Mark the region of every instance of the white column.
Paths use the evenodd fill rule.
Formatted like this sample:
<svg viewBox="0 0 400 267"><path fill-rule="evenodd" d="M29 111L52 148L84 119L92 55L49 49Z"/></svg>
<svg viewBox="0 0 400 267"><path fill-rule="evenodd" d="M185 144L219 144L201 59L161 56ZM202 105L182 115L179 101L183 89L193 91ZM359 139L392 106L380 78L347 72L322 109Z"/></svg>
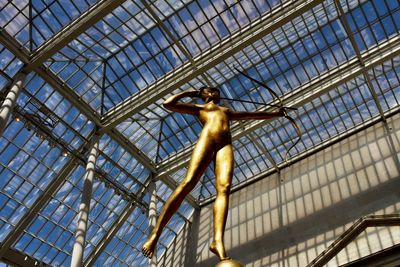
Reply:
<svg viewBox="0 0 400 267"><path fill-rule="evenodd" d="M156 224L157 218L157 205L156 188L156 184L153 182L151 182L148 187L148 191L150 195L149 207L148 214L149 224L149 228L150 232L152 231ZM149 267L155 267L157 266L157 262L156 251L155 251L151 259L149 259Z"/></svg>
<svg viewBox="0 0 400 267"><path fill-rule="evenodd" d="M71 267L78 267L83 266L83 257L85 244L85 240L89 215L93 181L95 174L95 165L99 150L99 136L95 135L92 141L92 145L86 166L86 170L84 178L84 185L82 194L81 203L79 208L77 229L75 235L76 240L75 241L72 254Z"/></svg>
<svg viewBox="0 0 400 267"><path fill-rule="evenodd" d="M17 99L21 91L24 82L26 77L26 73L21 72L16 75L9 91L0 109L0 135L1 137L6 127L7 123L15 105Z"/></svg>

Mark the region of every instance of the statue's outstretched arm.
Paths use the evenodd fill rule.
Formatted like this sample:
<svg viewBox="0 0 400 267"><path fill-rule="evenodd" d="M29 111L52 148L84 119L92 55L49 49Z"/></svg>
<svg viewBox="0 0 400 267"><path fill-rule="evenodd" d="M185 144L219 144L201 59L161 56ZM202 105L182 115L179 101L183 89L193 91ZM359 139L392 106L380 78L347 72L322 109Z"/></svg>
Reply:
<svg viewBox="0 0 400 267"><path fill-rule="evenodd" d="M199 97L199 91L196 91L192 90L190 91L186 91L173 95L166 100L163 104L164 108L176 112L194 115L198 115L198 114L201 109L201 105L182 103L177 102L182 98L187 97Z"/></svg>
<svg viewBox="0 0 400 267"><path fill-rule="evenodd" d="M257 112L250 112L230 111L229 113L229 119L232 120L259 120L268 119L276 117L284 116L286 115L284 110L283 109L277 112L265 112L261 111Z"/></svg>

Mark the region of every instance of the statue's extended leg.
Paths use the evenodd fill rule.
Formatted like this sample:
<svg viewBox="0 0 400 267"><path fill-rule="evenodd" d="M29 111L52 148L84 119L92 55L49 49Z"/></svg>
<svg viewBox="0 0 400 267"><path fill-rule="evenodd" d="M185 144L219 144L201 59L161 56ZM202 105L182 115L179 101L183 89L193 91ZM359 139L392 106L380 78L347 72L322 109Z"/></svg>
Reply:
<svg viewBox="0 0 400 267"><path fill-rule="evenodd" d="M178 209L180 205L186 196L195 186L211 161L213 157L213 151L212 144L204 137L200 138L193 151L192 156L186 176L182 182L175 190L165 204L155 226L148 239L144 244L142 248L143 254L147 257L152 257L157 241L161 234L163 229L173 215Z"/></svg>
<svg viewBox="0 0 400 267"><path fill-rule="evenodd" d="M228 211L229 201L229 195L233 172L233 167L234 163L232 145L230 144L225 146L217 152L216 157L215 167L216 177L216 185L217 193L213 211L214 221L214 239L210 246L210 250L218 256L220 260L229 259L226 255L224 244L224 233Z"/></svg>

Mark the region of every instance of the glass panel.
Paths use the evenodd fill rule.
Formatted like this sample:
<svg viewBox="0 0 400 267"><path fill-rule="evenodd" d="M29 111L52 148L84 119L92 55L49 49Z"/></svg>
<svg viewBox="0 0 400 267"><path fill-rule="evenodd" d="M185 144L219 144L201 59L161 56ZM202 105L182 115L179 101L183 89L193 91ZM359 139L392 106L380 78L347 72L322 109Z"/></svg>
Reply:
<svg viewBox="0 0 400 267"><path fill-rule="evenodd" d="M18 250L23 251L29 255L48 264L56 266L66 266L70 264L73 245L75 240L74 235L77 225L76 219L80 203L85 171L84 167L78 166L67 179L58 191L54 193L53 197L43 208L35 218L14 246ZM111 189L106 187L104 183L95 179L93 186L92 200L87 233L86 238L87 244L85 248L85 254L84 259L90 253L109 229L112 224L120 215L124 207L128 203L121 196L117 194Z"/></svg>

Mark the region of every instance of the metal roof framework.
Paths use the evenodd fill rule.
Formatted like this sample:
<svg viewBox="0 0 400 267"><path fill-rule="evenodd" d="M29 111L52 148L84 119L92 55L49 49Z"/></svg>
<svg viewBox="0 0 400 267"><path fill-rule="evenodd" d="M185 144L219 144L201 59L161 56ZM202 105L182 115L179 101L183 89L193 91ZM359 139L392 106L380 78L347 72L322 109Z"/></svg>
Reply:
<svg viewBox="0 0 400 267"><path fill-rule="evenodd" d="M2 208L0 212L1 245L0 258L6 262L35 262L47 265L68 265L76 211L82 186L79 179L85 162L88 143L95 132L102 134L96 184L94 188L94 211L90 220L85 259L87 265L115 264L140 266L148 264L139 252L148 227L142 210L146 208L146 187L153 180L157 181L159 197L161 204L183 178L192 147L201 128L198 121L189 117L168 113L160 107L163 99L174 92L204 85L218 86L229 97L276 103L268 94L236 73L234 67L242 69L276 90L287 106L300 108L295 115L303 131L303 138L291 154L289 164L360 129L399 111L400 19L400 5L378 1L255 1L77 1L69 0L66 6L54 1L33 4L27 1L3 2L0 8L0 54L5 60L0 66L0 87L4 93L18 72L29 72L24 91L1 142L0 155L0 174L9 179L0 186ZM288 122L280 119L232 124L236 164L233 188L238 189L288 165L283 160L284 151L296 137ZM213 171L210 166L201 182L187 198L178 215L173 218L160 242L159 257L190 217L193 209L210 202L215 194ZM239 110L273 110L248 104L223 103ZM59 122L55 127L43 127L43 121L55 116ZM33 110L34 103L41 103L46 109ZM37 196L30 199L21 194ZM45 234L54 231L55 237Z"/></svg>

